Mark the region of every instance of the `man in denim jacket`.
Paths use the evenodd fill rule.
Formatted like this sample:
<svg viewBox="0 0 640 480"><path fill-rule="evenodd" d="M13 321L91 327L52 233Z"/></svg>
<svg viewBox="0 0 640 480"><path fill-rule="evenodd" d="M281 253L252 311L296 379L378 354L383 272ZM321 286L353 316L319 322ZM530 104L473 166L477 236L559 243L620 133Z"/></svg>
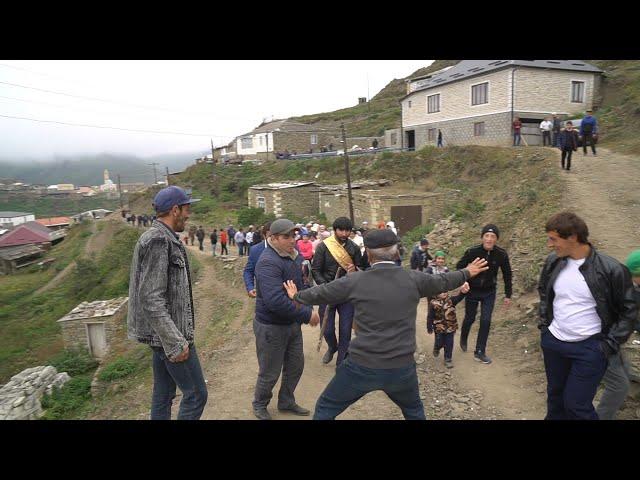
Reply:
<svg viewBox="0 0 640 480"><path fill-rule="evenodd" d="M190 213L190 204L199 200L192 199L178 186L170 186L158 192L153 203L158 218L152 224L151 228L140 236L134 251L130 276L128 323L128 337L151 346L153 352L153 371L154 381L151 411L151 420L171 419L171 403L175 397L177 384L183 394L177 419L200 419L207 400L207 390L194 343L194 309L188 258L177 232L183 232Z"/></svg>

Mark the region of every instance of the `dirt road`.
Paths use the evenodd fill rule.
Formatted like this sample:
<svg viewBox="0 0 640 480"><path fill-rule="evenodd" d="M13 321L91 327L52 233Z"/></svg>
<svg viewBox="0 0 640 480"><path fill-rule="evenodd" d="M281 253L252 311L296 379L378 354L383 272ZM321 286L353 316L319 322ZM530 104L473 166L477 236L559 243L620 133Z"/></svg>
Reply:
<svg viewBox="0 0 640 480"><path fill-rule="evenodd" d="M528 353L526 344L516 344L506 325L510 324L530 330L534 340L537 330L514 305L508 310L501 305L502 299L498 298L493 319L488 351L493 360L491 365L474 362L472 351L478 324L473 326L469 339L469 353L463 353L458 346L459 336L457 332L453 358L455 367L450 370L444 369L442 354L437 359L432 356L433 336L425 333L426 301L422 300L419 306L417 322L417 361L423 402L428 419L542 419L546 411L545 379L540 353ZM212 259L209 250L200 253L196 246L188 248L202 257L203 272L195 288L198 336L204 348L200 348L200 356L209 388L209 400L202 419L253 419L251 402L258 370L252 326L254 301L246 295L240 274L231 282L220 278L224 263L219 259ZM599 149L598 157L583 157L582 152L576 152L571 173L562 172L567 182L563 207L574 210L588 222L593 243L603 251L621 260L633 249L640 247L640 166L638 159ZM318 397L335 373L335 360L328 365L320 363L327 344L317 353L318 328L303 326L305 361L305 370L296 391L297 403L312 410ZM382 392L375 392L364 397L338 418L343 419L402 419L400 411ZM220 338L210 326L213 312L223 304L233 304L227 333ZM273 400L269 409L275 419L310 419L279 413ZM622 411L621 418L638 418L637 403L631 402L629 408ZM458 307L458 320L462 322L464 303ZM535 294L530 294L523 302L535 299ZM245 259L238 259L239 267L244 264ZM557 164L549 168L559 168L559 154ZM276 398L279 385L273 390Z"/></svg>

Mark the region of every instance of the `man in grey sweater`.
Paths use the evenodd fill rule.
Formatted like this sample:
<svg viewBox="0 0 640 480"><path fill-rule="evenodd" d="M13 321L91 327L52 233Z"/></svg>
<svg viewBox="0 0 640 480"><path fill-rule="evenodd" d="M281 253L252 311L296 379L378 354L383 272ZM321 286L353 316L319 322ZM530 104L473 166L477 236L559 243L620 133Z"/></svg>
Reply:
<svg viewBox="0 0 640 480"><path fill-rule="evenodd" d="M335 281L298 292L292 281L284 284L290 298L296 302L309 305L336 304L348 301L353 302L355 309L354 325L358 334L349 346L349 354L337 369L336 374L317 401L313 419L333 419L367 393L377 390L383 390L401 409L405 419L425 420L425 415L419 392L414 354L416 347L416 316L418 303L422 297L432 296L457 288L470 278L488 269L487 262L477 258L464 269L454 272L435 275L426 275L417 271L408 271L394 264L398 257L397 236L389 229L368 231L363 242L372 268L365 271L357 271Z"/></svg>

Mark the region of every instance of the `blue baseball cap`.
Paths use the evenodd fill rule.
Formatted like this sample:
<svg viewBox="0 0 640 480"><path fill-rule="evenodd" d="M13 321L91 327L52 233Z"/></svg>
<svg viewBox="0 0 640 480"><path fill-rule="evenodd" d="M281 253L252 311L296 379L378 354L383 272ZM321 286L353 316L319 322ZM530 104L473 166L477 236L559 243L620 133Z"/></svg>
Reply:
<svg viewBox="0 0 640 480"><path fill-rule="evenodd" d="M152 205L155 209L157 213L161 213L169 211L174 205L181 206L181 205L190 204L200 201L200 199L193 199L181 188L177 186L169 186L159 191L155 197Z"/></svg>

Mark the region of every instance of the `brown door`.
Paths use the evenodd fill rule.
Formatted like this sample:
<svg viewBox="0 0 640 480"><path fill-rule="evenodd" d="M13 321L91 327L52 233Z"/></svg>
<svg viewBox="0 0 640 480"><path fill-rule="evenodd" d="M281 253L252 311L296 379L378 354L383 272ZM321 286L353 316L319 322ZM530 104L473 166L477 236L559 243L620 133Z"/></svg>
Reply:
<svg viewBox="0 0 640 480"><path fill-rule="evenodd" d="M391 220L394 221L396 227L399 231L398 233L402 236L415 227L421 225L422 221L422 206L391 206Z"/></svg>

